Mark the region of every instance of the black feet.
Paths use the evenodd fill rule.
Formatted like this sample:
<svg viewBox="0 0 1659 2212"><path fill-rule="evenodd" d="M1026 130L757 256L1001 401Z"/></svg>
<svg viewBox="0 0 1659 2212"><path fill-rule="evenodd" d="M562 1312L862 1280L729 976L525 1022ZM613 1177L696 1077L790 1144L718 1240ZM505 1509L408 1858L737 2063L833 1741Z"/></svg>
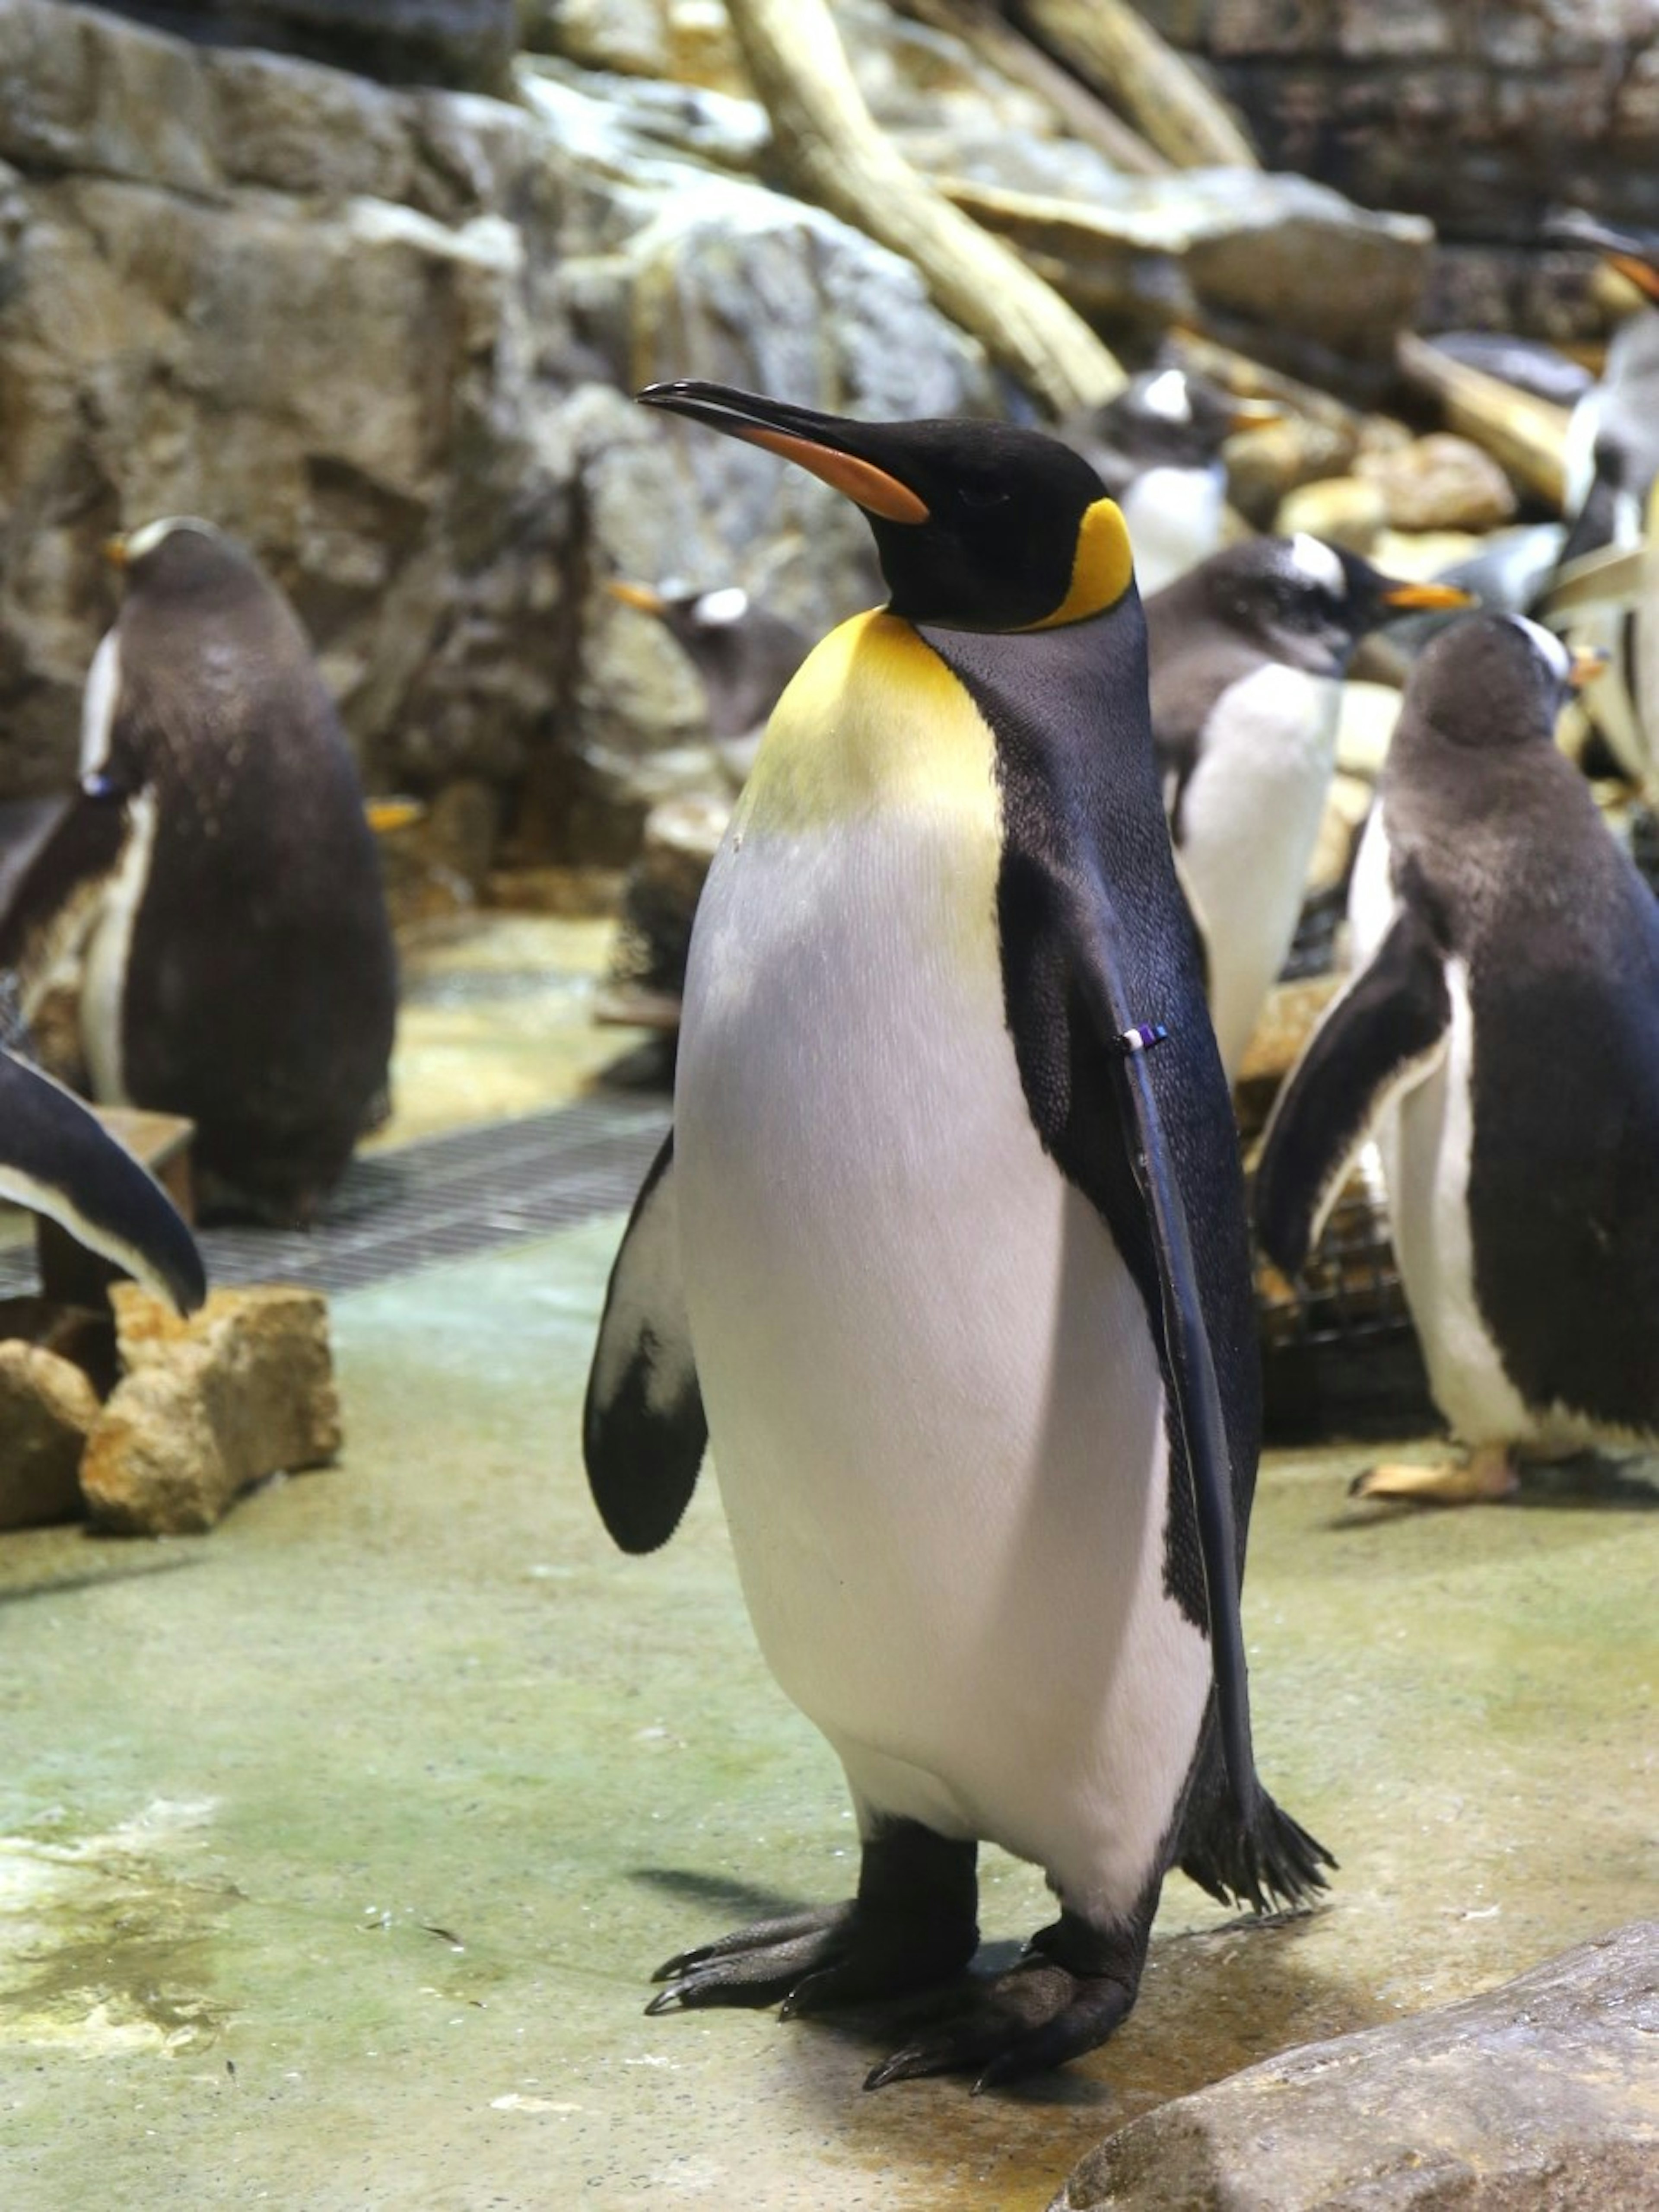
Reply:
<svg viewBox="0 0 1659 2212"><path fill-rule="evenodd" d="M975 2094L1052 2070L1105 2042L1133 2007L1148 1942L1151 1911L1120 1932L1103 1935L1068 1914L1033 1938L1028 1955L1018 1966L985 1982L965 2007L935 2031L912 2041L872 2070L864 2086L872 2090L898 2081L939 2074L973 2072Z"/></svg>
<svg viewBox="0 0 1659 2212"><path fill-rule="evenodd" d="M951 1979L969 1961L977 1946L975 1845L946 1840L914 1822L891 1822L866 1842L856 1900L753 1925L672 1960L653 1978L669 1984L646 2008L653 2014L681 2008L782 2002L786 2018L837 2005L914 1992Z"/></svg>

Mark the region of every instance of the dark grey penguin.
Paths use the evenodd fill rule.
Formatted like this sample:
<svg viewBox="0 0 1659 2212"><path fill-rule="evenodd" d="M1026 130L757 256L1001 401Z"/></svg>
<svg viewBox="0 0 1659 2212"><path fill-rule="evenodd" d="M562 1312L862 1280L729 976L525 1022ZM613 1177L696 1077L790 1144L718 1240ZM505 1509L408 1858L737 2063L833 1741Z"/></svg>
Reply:
<svg viewBox="0 0 1659 2212"><path fill-rule="evenodd" d="M1206 380L1174 367L1141 371L1111 401L1066 421L1059 434L1090 462L1123 513L1134 554L1137 581L1146 599L1218 549L1224 524L1227 475L1221 449L1232 434L1279 420L1281 411L1270 403L1241 400Z"/></svg>
<svg viewBox="0 0 1659 2212"><path fill-rule="evenodd" d="M160 1186L71 1092L4 1048L0 1048L0 1197L52 1218L87 1248L105 1256L184 1313L199 1307L206 1293L202 1263L190 1231Z"/></svg>
<svg viewBox="0 0 1659 2212"><path fill-rule="evenodd" d="M1224 1067L1235 1077L1265 1001L1291 948L1334 763L1341 681L1357 643L1370 629L1409 610L1468 605L1468 593L1446 586L1402 581L1385 575L1358 555L1303 535L1255 539L1216 554L1147 600L1152 731L1182 879L1205 944L1209 998Z"/></svg>
<svg viewBox="0 0 1659 2212"><path fill-rule="evenodd" d="M306 1221L337 1180L385 1092L395 1017L395 960L374 845L349 749L291 609L246 550L206 522L176 517L147 526L112 549L127 578L123 605L89 669L83 715L80 799L28 870L0 931L0 957L9 957L77 888L102 877L88 919L81 1024L94 1096L191 1116L204 1185L283 1220Z"/></svg>
<svg viewBox="0 0 1659 2212"><path fill-rule="evenodd" d="M794 459L855 501L871 520L891 599L821 642L781 700L698 908L681 1033L674 1128L633 1213L613 1273L589 1387L583 1440L596 1502L624 1549L648 1552L673 1532L710 1439L750 1617L774 1674L840 1754L859 1819L863 1858L855 1901L751 1928L669 1962L653 2008L783 2001L792 2014L950 1982L977 1947L975 1847L988 1838L1044 1868L1061 1908L1024 1960L877 2068L868 2084L956 2069L998 2083L1056 2066L1106 2039L1133 2004L1164 1873L1177 1863L1218 1896L1295 1901L1321 1885L1322 1851L1261 1790L1252 1758L1237 1595L1259 1441L1259 1382L1236 1135L1161 811L1148 728L1144 630L1123 519L1086 463L1053 439L987 422L856 422L707 384L678 384L641 398Z"/></svg>
<svg viewBox="0 0 1659 2212"><path fill-rule="evenodd" d="M1363 1485L1371 1492L1447 1498L1501 1494L1515 1484L1516 1454L1553 1455L1607 1439L1659 1435L1659 904L1607 831L1580 776L1552 739L1575 669L1560 641L1523 617L1474 616L1455 624L1428 647L1413 672L1350 890L1354 976L1314 1035L1275 1108L1256 1182L1258 1226L1269 1256L1289 1273L1300 1267L1359 1146L1374 1128L1381 1146L1398 1261L1437 1404L1473 1456L1468 1468L1377 1469Z"/></svg>
<svg viewBox="0 0 1659 2212"><path fill-rule="evenodd" d="M606 585L613 597L659 619L687 653L702 681L708 702L708 733L738 782L749 772L767 718L813 642L808 633L734 585L702 591L672 580L656 587L615 578Z"/></svg>

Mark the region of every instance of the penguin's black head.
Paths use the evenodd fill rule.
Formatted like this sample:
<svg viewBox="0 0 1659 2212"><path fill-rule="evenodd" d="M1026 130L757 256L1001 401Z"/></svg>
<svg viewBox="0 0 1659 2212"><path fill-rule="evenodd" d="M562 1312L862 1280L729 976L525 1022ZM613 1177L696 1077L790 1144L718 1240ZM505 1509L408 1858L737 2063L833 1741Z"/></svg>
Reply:
<svg viewBox="0 0 1659 2212"><path fill-rule="evenodd" d="M1280 419L1280 410L1267 403L1242 401L1207 380L1173 367L1146 371L1134 376L1121 393L1070 426L1082 438L1103 444L1121 453L1138 471L1154 467L1200 468L1216 462L1227 439L1240 430L1261 427Z"/></svg>
<svg viewBox="0 0 1659 2212"><path fill-rule="evenodd" d="M1659 234L1630 231L1609 226L1579 210L1568 210L1553 215L1544 226L1544 239L1549 244L1589 246L1600 252L1607 264L1637 287L1650 306L1659 306Z"/></svg>
<svg viewBox="0 0 1659 2212"><path fill-rule="evenodd" d="M233 599L268 588L256 562L244 548L210 523L195 517L167 517L108 541L105 554L124 574L129 601L137 595L155 605L172 599L201 602L216 598Z"/></svg>
<svg viewBox="0 0 1659 2212"><path fill-rule="evenodd" d="M1357 553L1300 535L1255 539L1222 550L1168 589L1196 596L1212 618L1224 622L1276 659L1319 675L1341 676L1359 639L1371 629L1407 611L1469 606L1471 595L1458 587L1389 578Z"/></svg>
<svg viewBox="0 0 1659 2212"><path fill-rule="evenodd" d="M1552 631L1521 615L1474 614L1449 625L1429 643L1413 666L1407 693L1407 708L1444 738L1462 747L1495 750L1552 741L1557 720L1571 693L1593 679L1607 663L1604 652L1570 650Z"/></svg>
<svg viewBox="0 0 1659 2212"><path fill-rule="evenodd" d="M647 387L641 403L684 415L793 459L854 501L871 522L893 613L911 621L972 630L1008 631L1057 626L1098 614L1121 600L1133 586L1132 556L1122 517L1089 464L1061 443L1036 432L991 422L947 420L867 423L802 409L713 384L681 382Z"/></svg>

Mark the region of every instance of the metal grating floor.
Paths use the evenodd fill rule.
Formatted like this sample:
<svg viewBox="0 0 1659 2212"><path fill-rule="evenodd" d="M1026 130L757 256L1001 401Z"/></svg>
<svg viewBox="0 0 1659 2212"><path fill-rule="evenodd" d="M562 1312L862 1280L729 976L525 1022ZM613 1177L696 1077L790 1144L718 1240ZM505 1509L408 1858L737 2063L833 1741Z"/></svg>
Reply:
<svg viewBox="0 0 1659 2212"><path fill-rule="evenodd" d="M616 1095L422 1141L355 1161L318 1224L308 1233L237 1225L198 1231L212 1284L226 1285L280 1279L338 1293L407 1273L419 1267L549 1234L601 1212L629 1207L671 1121L665 1097ZM37 1277L33 1241L0 1253L0 1297L32 1291Z"/></svg>

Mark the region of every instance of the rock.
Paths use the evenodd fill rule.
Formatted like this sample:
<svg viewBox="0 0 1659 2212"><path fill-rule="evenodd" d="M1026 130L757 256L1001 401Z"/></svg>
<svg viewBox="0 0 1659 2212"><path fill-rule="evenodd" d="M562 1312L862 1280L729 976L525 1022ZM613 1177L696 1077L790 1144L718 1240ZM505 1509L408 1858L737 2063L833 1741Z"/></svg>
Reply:
<svg viewBox="0 0 1659 2212"><path fill-rule="evenodd" d="M1369 552L1385 523L1385 501L1379 486L1356 476L1337 476L1305 484L1287 495L1279 506L1272 526L1277 533L1289 535L1302 532L1362 553Z"/></svg>
<svg viewBox="0 0 1659 2212"><path fill-rule="evenodd" d="M328 1334L326 1300L317 1291L278 1285L215 1290L200 1312L185 1322L136 1285L116 1285L111 1292L125 1373L91 1431L82 1467L81 1483L93 1520L107 1528L131 1534L198 1533L212 1527L244 1489L269 1474L326 1464L339 1450L341 1428Z"/></svg>
<svg viewBox="0 0 1659 2212"><path fill-rule="evenodd" d="M1339 772L1374 784L1385 760L1401 705L1401 692L1392 685L1351 678L1344 684L1340 709L1335 752Z"/></svg>
<svg viewBox="0 0 1659 2212"><path fill-rule="evenodd" d="M707 874L733 811L729 798L707 793L658 805L647 817L641 854L624 882L617 951L607 981L607 994L614 1013L626 997L642 993L654 999L677 1000L683 993L692 923Z"/></svg>
<svg viewBox="0 0 1659 2212"><path fill-rule="evenodd" d="M12 1339L0 1340L0 1529L32 1526L77 1517L82 1506L78 1477L84 1445L100 1413L97 1395L86 1375L69 1360L36 1345Z"/></svg>
<svg viewBox="0 0 1659 2212"><path fill-rule="evenodd" d="M206 42L296 53L392 82L428 83L485 92L503 90L516 40L516 0L104 0L111 9Z"/></svg>
<svg viewBox="0 0 1659 2212"><path fill-rule="evenodd" d="M1387 523L1395 530L1415 532L1449 531L1480 532L1510 521L1516 511L1516 495L1504 471L1492 457L1465 439L1444 433L1428 436L1392 451L1363 453L1355 465L1358 477L1376 486L1383 498Z"/></svg>
<svg viewBox="0 0 1659 2212"><path fill-rule="evenodd" d="M1352 432L1341 425L1290 415L1280 422L1238 434L1228 441L1224 448L1230 501L1259 528L1270 529L1282 501L1301 486L1342 476L1352 460L1356 443Z"/></svg>
<svg viewBox="0 0 1659 2212"><path fill-rule="evenodd" d="M1374 791L1369 781L1339 772L1333 779L1308 871L1305 892L1309 897L1338 890L1346 882L1359 835L1370 810Z"/></svg>
<svg viewBox="0 0 1659 2212"><path fill-rule="evenodd" d="M1163 2106L1113 2136L1081 2163L1054 2201L1050 2212L1164 2212L1224 2206L1231 2212L1654 2212L1659 2206L1659 2100L1655 2099L1654 2038L1659 2032L1659 1921L1637 1922L1481 1996L1387 2026L1292 2051Z"/></svg>

